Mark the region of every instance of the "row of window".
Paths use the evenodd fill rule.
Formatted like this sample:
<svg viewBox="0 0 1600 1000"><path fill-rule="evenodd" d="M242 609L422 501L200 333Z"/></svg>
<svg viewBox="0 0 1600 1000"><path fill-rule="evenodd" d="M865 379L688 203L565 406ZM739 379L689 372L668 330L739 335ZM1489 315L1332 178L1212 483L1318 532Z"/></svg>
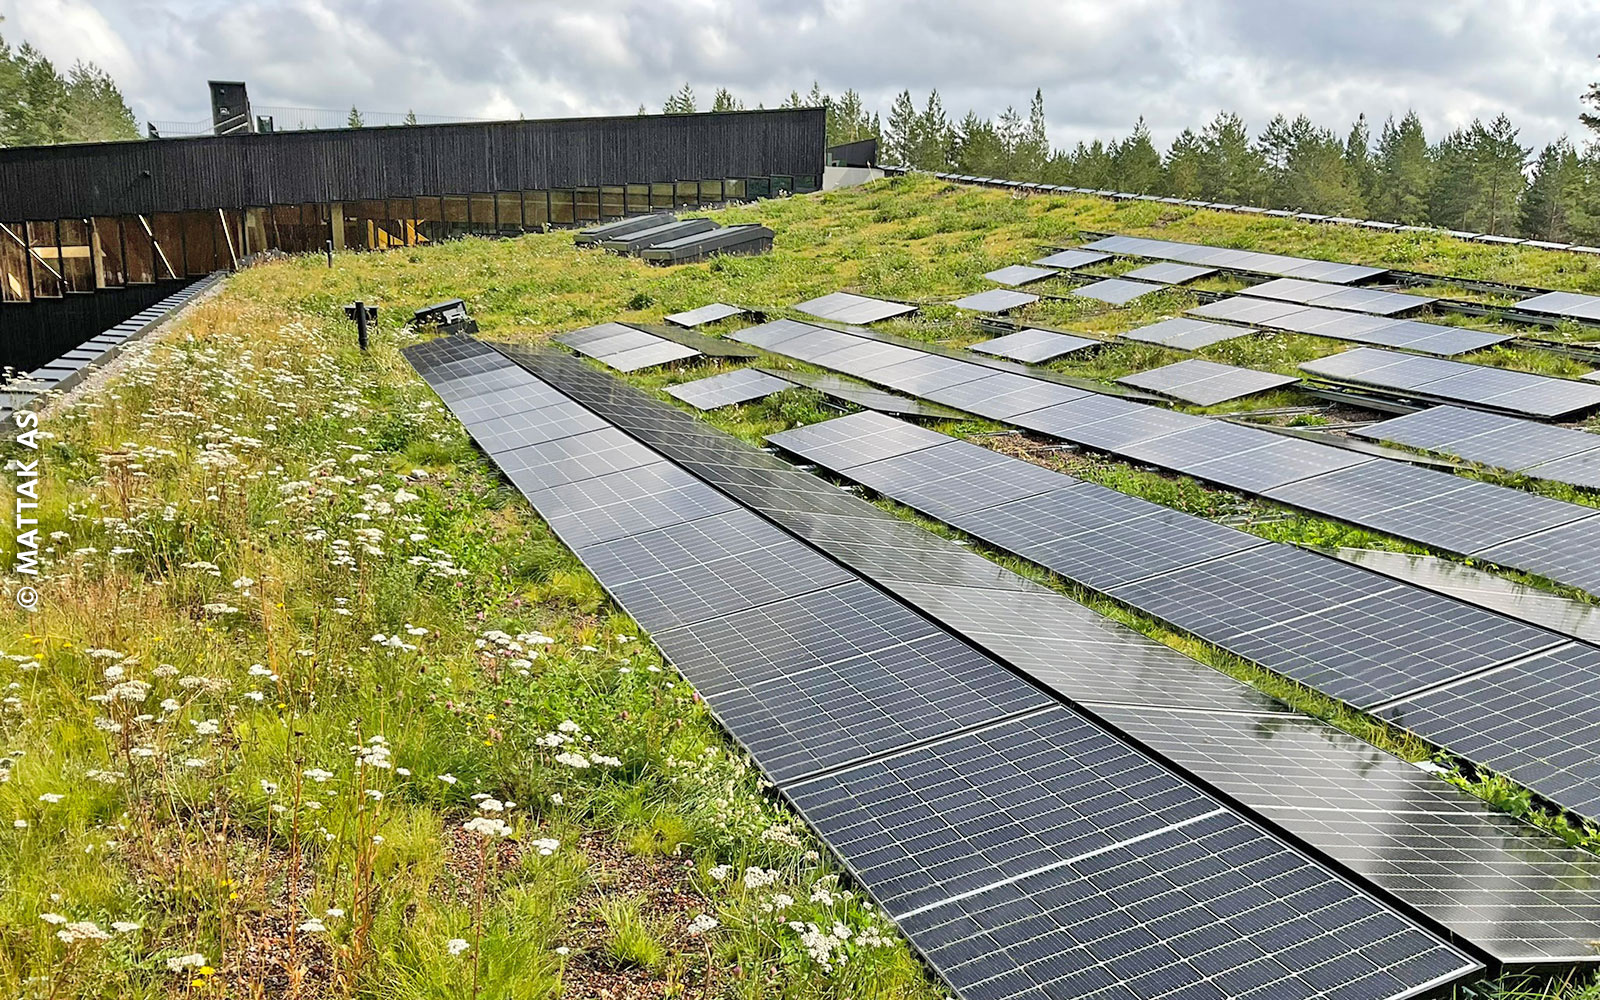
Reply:
<svg viewBox="0 0 1600 1000"><path fill-rule="evenodd" d="M339 250L376 250L429 243L465 235L509 234L597 222L645 212L748 200L817 190L819 177L776 176L561 189L303 204L29 222L0 222L0 302L21 302L199 275L235 267L240 259L265 250L298 253L322 251L329 241Z"/></svg>

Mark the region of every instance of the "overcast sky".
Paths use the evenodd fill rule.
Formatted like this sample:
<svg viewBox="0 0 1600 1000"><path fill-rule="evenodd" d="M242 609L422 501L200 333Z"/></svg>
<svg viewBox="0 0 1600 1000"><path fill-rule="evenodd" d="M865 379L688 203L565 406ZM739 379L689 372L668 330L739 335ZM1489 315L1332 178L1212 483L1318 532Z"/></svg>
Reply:
<svg viewBox="0 0 1600 1000"><path fill-rule="evenodd" d="M113 73L139 119L183 121L208 117L206 79L245 79L254 104L475 117L544 117L632 113L641 102L658 112L665 96L688 81L706 107L716 87L725 85L749 105L773 105L816 80L831 94L852 86L882 112L903 87L921 99L936 86L953 118L971 108L989 117L1043 89L1051 136L1056 145L1123 134L1143 114L1160 145L1225 108L1241 113L1256 134L1273 113L1304 114L1343 133L1360 111L1376 123L1415 107L1432 137L1474 118L1508 113L1531 145L1567 133L1586 142L1578 97L1600 73L1600 1L1572 0L993 0L782 0L582 0L0 0L0 32L12 43L27 39L63 65L90 59Z"/></svg>

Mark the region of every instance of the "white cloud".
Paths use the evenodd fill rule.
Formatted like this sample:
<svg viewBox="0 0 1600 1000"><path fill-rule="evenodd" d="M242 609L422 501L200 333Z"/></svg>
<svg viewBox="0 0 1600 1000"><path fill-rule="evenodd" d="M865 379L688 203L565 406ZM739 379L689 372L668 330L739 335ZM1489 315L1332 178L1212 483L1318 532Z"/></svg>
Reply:
<svg viewBox="0 0 1600 1000"><path fill-rule="evenodd" d="M852 85L882 112L902 87L921 99L935 86L954 117L970 108L994 116L1010 103L1024 109L1036 86L1042 88L1056 143L1123 134L1142 113L1162 144L1184 126L1200 126L1222 108L1238 111L1257 132L1273 113L1305 114L1342 133L1361 111L1375 123L1415 107L1432 135L1504 110L1532 144L1579 132L1579 95L1600 72L1590 46L1600 34L1600 7L1553 0L1454 0L1446 5L1355 0L1334 4L1298 0L1018 0L1001 5L975 0L791 0L783 5L733 0L564 0L531 4L510 0L165 0L0 0L8 40L28 39L66 66L79 57L100 62L118 78L140 118L193 119L206 117L206 78L245 78L257 105L496 117L632 113L642 102L653 110L687 79L705 103L721 85L750 103L774 104L817 79L834 94Z"/></svg>

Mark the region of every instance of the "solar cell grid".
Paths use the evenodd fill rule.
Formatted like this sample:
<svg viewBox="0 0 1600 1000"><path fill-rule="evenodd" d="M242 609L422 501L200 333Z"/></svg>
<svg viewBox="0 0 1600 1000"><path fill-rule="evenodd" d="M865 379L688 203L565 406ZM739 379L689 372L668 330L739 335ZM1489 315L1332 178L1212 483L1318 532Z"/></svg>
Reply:
<svg viewBox="0 0 1600 1000"><path fill-rule="evenodd" d="M851 468L850 479L936 517L946 518L1038 493L1061 488L1079 482L1072 477L1025 463L1020 463L969 442L952 440L948 443Z"/></svg>
<svg viewBox="0 0 1600 1000"><path fill-rule="evenodd" d="M526 447L498 453L493 457L506 477L525 493L644 465L657 460L653 452L614 428L604 428Z"/></svg>
<svg viewBox="0 0 1600 1000"><path fill-rule="evenodd" d="M915 312L916 306L842 292L837 292L799 303L793 307L798 311L822 318L844 323L868 323Z"/></svg>
<svg viewBox="0 0 1600 1000"><path fill-rule="evenodd" d="M1216 269L1180 263L1157 263L1134 269L1125 273L1123 277L1135 280L1174 285L1187 283L1216 273Z"/></svg>
<svg viewBox="0 0 1600 1000"><path fill-rule="evenodd" d="M1302 363L1301 368L1316 375L1389 389L1414 391L1427 396L1548 417L1556 417L1600 406L1600 386L1581 382L1433 358L1420 358L1367 348L1360 348L1336 355Z"/></svg>
<svg viewBox="0 0 1600 1000"><path fill-rule="evenodd" d="M606 427L608 423L581 406L569 400L505 416L483 419L468 426L469 433L483 449L492 455Z"/></svg>
<svg viewBox="0 0 1600 1000"><path fill-rule="evenodd" d="M1251 330L1239 327L1205 322L1186 318L1174 318L1124 332L1120 336L1126 339L1158 344L1180 350L1195 350L1219 342L1251 334Z"/></svg>
<svg viewBox="0 0 1600 1000"><path fill-rule="evenodd" d="M1265 716L1116 706L1099 712L1141 742L1327 852L1335 859L1505 962L1595 961L1591 930L1600 920L1600 858L1572 849L1401 760L1325 724L1296 715Z"/></svg>
<svg viewBox="0 0 1600 1000"><path fill-rule="evenodd" d="M1256 663L1358 707L1376 705L1400 695L1543 649L1560 640L1554 634L1394 581L1369 571L1284 545L1267 544L1155 578L1109 588L1113 596Z"/></svg>
<svg viewBox="0 0 1600 1000"><path fill-rule="evenodd" d="M785 342L801 336L814 334L819 328L793 320L781 319L742 329L729 334L729 339L765 349L772 350Z"/></svg>
<svg viewBox="0 0 1600 1000"><path fill-rule="evenodd" d="M830 468L844 469L944 443L949 440L945 435L868 411L769 435L766 439L773 444Z"/></svg>
<svg viewBox="0 0 1600 1000"><path fill-rule="evenodd" d="M1149 390L1200 405L1209 405L1298 382L1295 377L1219 364L1197 359L1191 359L1147 371L1131 374L1118 379L1119 383Z"/></svg>
<svg viewBox="0 0 1600 1000"><path fill-rule="evenodd" d="M1052 432L1077 444L1113 453L1132 445L1198 426L1206 418L1134 403L1125 403L1126 411L1101 420L1083 423L1073 428ZM1018 421L1042 417L1051 411L1062 411L1083 401L1075 401L1024 415Z"/></svg>
<svg viewBox="0 0 1600 1000"><path fill-rule="evenodd" d="M1044 330L1025 329L972 345L970 349L982 353L1028 363L1038 363L1070 353L1099 345L1101 341Z"/></svg>
<svg viewBox="0 0 1600 1000"><path fill-rule="evenodd" d="M736 509L736 503L669 462L657 462L532 493L528 499L569 547L576 548Z"/></svg>
<svg viewBox="0 0 1600 1000"><path fill-rule="evenodd" d="M1066 249L1032 261L1038 265L1069 270L1093 265L1111 259L1110 253L1072 249Z"/></svg>
<svg viewBox="0 0 1600 1000"><path fill-rule="evenodd" d="M1054 276L1059 272L1047 267L1036 267L1018 264L1005 267L985 273L984 277L996 283L1009 286L1019 286Z"/></svg>
<svg viewBox="0 0 1600 1000"><path fill-rule="evenodd" d="M929 354L925 354L917 358L874 369L868 374L869 380L909 394L923 396L934 391L987 377L993 373L994 369L980 365Z"/></svg>
<svg viewBox="0 0 1600 1000"><path fill-rule="evenodd" d="M667 387L666 392L698 409L705 410L762 398L792 387L793 384L775 376L753 369L741 369Z"/></svg>
<svg viewBox="0 0 1600 1000"><path fill-rule="evenodd" d="M1359 282L1385 273L1384 269L1280 255L1137 237L1113 236L1087 244L1085 249L1128 255L1180 261L1285 276L1290 276L1341 284Z"/></svg>
<svg viewBox="0 0 1600 1000"><path fill-rule="evenodd" d="M1004 313L1038 301L1039 296L1007 289L992 289L955 299L949 304L957 308L989 313Z"/></svg>
<svg viewBox="0 0 1600 1000"><path fill-rule="evenodd" d="M1006 373L998 373L989 376L930 391L925 394L926 398L973 413L1002 418L1091 395L1086 391Z"/></svg>
<svg viewBox="0 0 1600 1000"><path fill-rule="evenodd" d="M1473 553L1479 558L1502 565L1519 568L1534 568L1542 575L1593 593L1600 593L1600 568L1593 555L1600 550L1600 519L1585 517L1545 531L1525 536Z"/></svg>
<svg viewBox="0 0 1600 1000"><path fill-rule="evenodd" d="M691 328L715 322L735 316L744 315L747 311L739 307L719 302L715 302L689 310L666 315L663 321L687 328Z"/></svg>
<svg viewBox="0 0 1600 1000"><path fill-rule="evenodd" d="M621 372L630 372L667 363L701 356L701 352L693 348L659 338L654 338L656 342L615 353L603 355L597 359Z"/></svg>
<svg viewBox="0 0 1600 1000"><path fill-rule="evenodd" d="M1600 817L1600 649L1572 642L1546 654L1404 700L1377 713L1391 722L1504 774L1590 819Z"/></svg>
<svg viewBox="0 0 1600 1000"><path fill-rule="evenodd" d="M609 340L621 337L632 337L643 332L620 323L606 322L555 335L552 340L578 350Z"/></svg>

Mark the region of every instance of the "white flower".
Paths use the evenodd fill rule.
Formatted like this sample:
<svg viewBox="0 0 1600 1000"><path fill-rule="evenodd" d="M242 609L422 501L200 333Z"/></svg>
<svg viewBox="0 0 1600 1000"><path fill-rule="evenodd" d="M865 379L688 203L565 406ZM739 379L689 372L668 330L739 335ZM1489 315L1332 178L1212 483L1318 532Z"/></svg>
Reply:
<svg viewBox="0 0 1600 1000"><path fill-rule="evenodd" d="M750 867L745 870L743 877L743 883L747 889L763 888L776 882L780 874L777 870L765 869L758 867Z"/></svg>
<svg viewBox="0 0 1600 1000"><path fill-rule="evenodd" d="M585 769L591 766L590 760L579 754L568 752L563 752L555 757L556 762L561 763L576 769Z"/></svg>
<svg viewBox="0 0 1600 1000"><path fill-rule="evenodd" d="M476 817L463 824L463 829L468 832L491 838L502 838L510 835L512 830L505 822L497 818L485 817Z"/></svg>
<svg viewBox="0 0 1600 1000"><path fill-rule="evenodd" d="M141 924L136 922L124 921L114 921L111 925L114 932L121 934L130 933L141 928Z"/></svg>
<svg viewBox="0 0 1600 1000"><path fill-rule="evenodd" d="M197 953L193 953L185 955L170 957L166 960L167 968L173 972L181 972L187 968L193 967L198 968L208 964L204 955Z"/></svg>
<svg viewBox="0 0 1600 1000"><path fill-rule="evenodd" d="M546 838L542 838L537 840L533 841L532 845L541 856L549 856L560 847L560 841L555 839Z"/></svg>
<svg viewBox="0 0 1600 1000"><path fill-rule="evenodd" d="M447 941L446 948L452 956L458 956L468 949L471 945L465 939L455 938Z"/></svg>
<svg viewBox="0 0 1600 1000"><path fill-rule="evenodd" d="M325 915L331 918L341 918L345 916L346 911L341 908L333 907L327 909Z"/></svg>
<svg viewBox="0 0 1600 1000"><path fill-rule="evenodd" d="M580 732L580 726L572 720L568 719L558 725L557 729L561 732L570 734L574 734Z"/></svg>
<svg viewBox="0 0 1600 1000"><path fill-rule="evenodd" d="M61 925L67 923L67 918L59 914L52 912L47 912L40 915L40 919L52 925Z"/></svg>
<svg viewBox="0 0 1600 1000"><path fill-rule="evenodd" d="M561 793L554 793L550 796L552 804L559 806L564 804L564 798Z"/></svg>
<svg viewBox="0 0 1600 1000"><path fill-rule="evenodd" d="M27 819L17 819L12 822L15 829L26 829L29 825Z"/></svg>
<svg viewBox="0 0 1600 1000"><path fill-rule="evenodd" d="M333 778L334 773L318 768L311 768L302 772L303 776L317 783L324 783Z"/></svg>
<svg viewBox="0 0 1600 1000"><path fill-rule="evenodd" d="M439 774L437 779L449 785L453 785L457 783L458 779L450 773Z"/></svg>
<svg viewBox="0 0 1600 1000"><path fill-rule="evenodd" d="M478 802L478 808L482 811L488 813L497 813L503 811L505 805L498 800L490 797L485 797Z"/></svg>
<svg viewBox="0 0 1600 1000"><path fill-rule="evenodd" d="M82 941L91 940L103 941L111 939L111 935L102 929L93 921L80 921L66 924L56 935L63 943L72 944Z"/></svg>
<svg viewBox="0 0 1600 1000"><path fill-rule="evenodd" d="M322 921L318 918L311 918L300 924L297 929L301 932L306 933L318 933L325 932L326 928Z"/></svg>
<svg viewBox="0 0 1600 1000"><path fill-rule="evenodd" d="M687 933L691 936L700 936L716 928L720 924L717 919L706 913L700 913L690 922Z"/></svg>
<svg viewBox="0 0 1600 1000"><path fill-rule="evenodd" d="M724 881L732 872L732 866L727 864L721 864L709 869L708 874L710 878L719 883Z"/></svg>
<svg viewBox="0 0 1600 1000"><path fill-rule="evenodd" d="M570 953L570 949L566 946L559 946L554 949L555 953L560 956L566 956Z"/></svg>
<svg viewBox="0 0 1600 1000"><path fill-rule="evenodd" d="M44 793L39 796L39 801L49 804L55 804L61 802L64 798L64 794L54 793Z"/></svg>

